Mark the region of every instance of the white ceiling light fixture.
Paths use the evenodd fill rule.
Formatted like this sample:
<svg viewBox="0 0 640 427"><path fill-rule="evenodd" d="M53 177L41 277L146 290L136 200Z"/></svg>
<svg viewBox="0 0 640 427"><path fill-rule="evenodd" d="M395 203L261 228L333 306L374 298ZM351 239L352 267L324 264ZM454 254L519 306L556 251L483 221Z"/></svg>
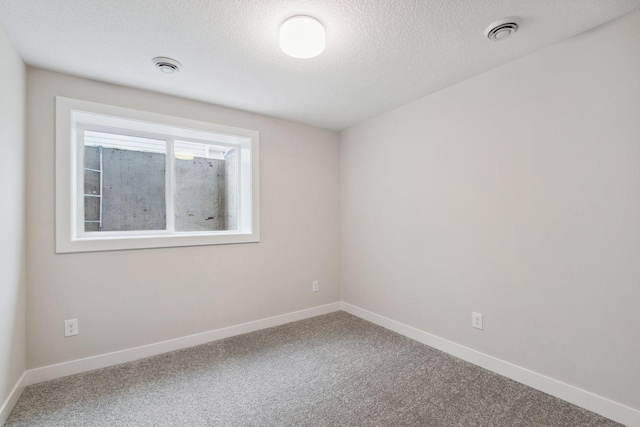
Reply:
<svg viewBox="0 0 640 427"><path fill-rule="evenodd" d="M514 17L510 17L508 18L504 18L493 23L486 28L485 33L486 37L493 41L499 41L504 39L508 37L517 31L521 22L520 18Z"/></svg>
<svg viewBox="0 0 640 427"><path fill-rule="evenodd" d="M295 58L305 59L312 58L319 55L325 50L326 42L326 33L322 24L316 19L309 16L300 15L291 17L284 21L280 29L280 47L286 54Z"/></svg>
<svg viewBox="0 0 640 427"><path fill-rule="evenodd" d="M165 57L155 57L152 61L159 70L166 74L174 74L181 70L181 64L177 61L173 59Z"/></svg>

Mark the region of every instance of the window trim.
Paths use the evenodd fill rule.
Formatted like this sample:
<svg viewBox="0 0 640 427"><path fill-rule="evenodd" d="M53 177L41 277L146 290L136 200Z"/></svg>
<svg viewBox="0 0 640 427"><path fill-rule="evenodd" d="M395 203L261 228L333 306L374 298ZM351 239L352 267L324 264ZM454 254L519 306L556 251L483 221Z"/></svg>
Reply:
<svg viewBox="0 0 640 427"><path fill-rule="evenodd" d="M255 131L177 117L58 96L56 100L56 144L55 155L56 253L101 251L224 244L260 242L259 199L259 132ZM205 232L169 232L165 230L154 231L110 232L107 236L78 229L79 215L78 203L85 190L77 188L84 182L78 175L83 165L81 153L84 148L78 149L78 140L73 118L73 112L95 114L178 128L188 133L201 132L218 134L221 139L238 139L233 143L220 141L215 144L239 147L238 187L240 191L238 199L241 206L238 210L240 230L232 230ZM174 135L177 140L198 140L189 136ZM153 132L139 131L134 130L130 133L152 135ZM173 165L173 158L167 150L168 162ZM251 154L245 153L244 160L240 153L248 150ZM90 125L97 129L101 125Z"/></svg>

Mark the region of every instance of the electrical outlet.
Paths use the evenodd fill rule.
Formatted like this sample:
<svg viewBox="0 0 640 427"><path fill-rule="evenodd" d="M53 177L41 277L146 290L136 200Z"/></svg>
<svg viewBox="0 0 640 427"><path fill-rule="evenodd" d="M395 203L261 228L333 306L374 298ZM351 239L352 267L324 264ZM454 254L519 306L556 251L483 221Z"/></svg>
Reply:
<svg viewBox="0 0 640 427"><path fill-rule="evenodd" d="M78 334L78 319L72 319L68 320L65 320L64 325L65 323L65 332L64 336L67 337L74 336Z"/></svg>
<svg viewBox="0 0 640 427"><path fill-rule="evenodd" d="M483 328L483 317L482 313L472 312L472 327L478 329L482 330Z"/></svg>
<svg viewBox="0 0 640 427"><path fill-rule="evenodd" d="M318 292L319 290L319 281L313 281L312 286L313 293L314 292Z"/></svg>

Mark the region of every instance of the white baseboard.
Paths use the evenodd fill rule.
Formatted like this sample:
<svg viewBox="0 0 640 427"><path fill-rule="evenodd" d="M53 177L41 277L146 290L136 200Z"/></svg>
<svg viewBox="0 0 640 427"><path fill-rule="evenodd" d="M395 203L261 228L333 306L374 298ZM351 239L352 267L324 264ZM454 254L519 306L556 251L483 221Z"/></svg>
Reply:
<svg viewBox="0 0 640 427"><path fill-rule="evenodd" d="M66 376L132 361L176 350L190 347L233 336L247 333L337 311L341 309L340 301L320 306L254 321L201 333L137 347L38 368L26 371L26 385L29 385Z"/></svg>
<svg viewBox="0 0 640 427"><path fill-rule="evenodd" d="M237 335L251 332L337 311L342 310L427 345L531 387L631 427L640 427L640 411L619 403L486 354L480 352L344 302L337 302L325 305L206 332L161 342L29 370L22 375L0 410L0 427L5 422L20 396L25 386L57 378L132 361Z"/></svg>
<svg viewBox="0 0 640 427"><path fill-rule="evenodd" d="M26 386L26 372L24 372L18 380L9 394L7 398L0 408L0 426L3 426L7 420L11 412L15 406L24 389Z"/></svg>
<svg viewBox="0 0 640 427"><path fill-rule="evenodd" d="M508 362L455 343L350 304L342 301L342 310L390 330L459 358L548 394L601 415L630 427L640 427L640 411L600 396Z"/></svg>

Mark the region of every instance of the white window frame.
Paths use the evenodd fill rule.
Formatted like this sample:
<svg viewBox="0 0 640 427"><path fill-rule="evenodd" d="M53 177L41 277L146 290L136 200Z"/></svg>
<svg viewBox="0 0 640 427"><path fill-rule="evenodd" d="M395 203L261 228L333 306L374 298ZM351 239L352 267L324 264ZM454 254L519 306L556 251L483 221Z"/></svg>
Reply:
<svg viewBox="0 0 640 427"><path fill-rule="evenodd" d="M121 107L56 96L56 253L83 252L242 243L260 242L259 215L259 132ZM167 141L166 195L167 199L167 230L156 230L84 232L84 154L83 131L78 135L77 129L119 133ZM174 140L202 143L219 146L233 147L238 150L238 230L181 232L175 232L172 208L173 192Z"/></svg>

